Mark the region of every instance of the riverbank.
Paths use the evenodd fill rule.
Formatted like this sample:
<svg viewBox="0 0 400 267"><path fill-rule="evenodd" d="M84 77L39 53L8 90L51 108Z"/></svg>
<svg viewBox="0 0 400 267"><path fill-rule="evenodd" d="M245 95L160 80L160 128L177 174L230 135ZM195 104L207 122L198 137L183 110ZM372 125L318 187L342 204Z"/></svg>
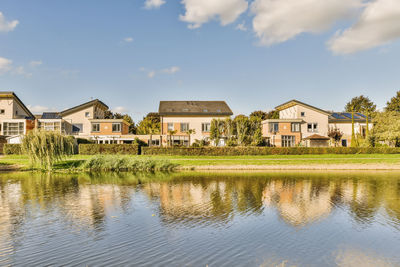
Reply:
<svg viewBox="0 0 400 267"><path fill-rule="evenodd" d="M327 154L325 155L279 155L257 156L160 156L129 156L133 158L148 158L160 160L167 160L172 163L177 165L177 170L400 170L400 154L357 154L353 155L345 154L340 155L336 154ZM22 155L12 155L10 156L2 156L0 159L0 170L4 171L15 170L27 170L31 169L29 161L27 157ZM66 170L77 169L94 156L78 155L74 155L66 160L55 165L55 170Z"/></svg>

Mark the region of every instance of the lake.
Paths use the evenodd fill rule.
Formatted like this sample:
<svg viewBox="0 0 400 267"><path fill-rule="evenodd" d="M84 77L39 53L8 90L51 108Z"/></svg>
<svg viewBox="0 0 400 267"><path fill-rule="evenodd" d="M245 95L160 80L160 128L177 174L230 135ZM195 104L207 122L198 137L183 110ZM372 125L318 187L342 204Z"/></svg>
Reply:
<svg viewBox="0 0 400 267"><path fill-rule="evenodd" d="M97 173L69 174L23 173L0 173L0 266L196 266L400 266L400 172L283 172L214 172L210 173L188 172L148 174L140 173Z"/></svg>

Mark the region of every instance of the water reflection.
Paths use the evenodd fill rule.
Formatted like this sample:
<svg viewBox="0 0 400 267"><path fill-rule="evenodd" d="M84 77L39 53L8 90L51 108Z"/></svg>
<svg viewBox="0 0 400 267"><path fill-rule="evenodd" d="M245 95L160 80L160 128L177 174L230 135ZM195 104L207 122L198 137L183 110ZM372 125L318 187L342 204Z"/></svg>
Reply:
<svg viewBox="0 0 400 267"><path fill-rule="evenodd" d="M157 229L198 228L210 227L228 229L237 221L244 222L249 219L261 218L266 225L271 212L286 225L294 229L301 229L338 217L336 213L345 214L353 221L345 223L354 225L358 229L372 229L378 225L384 225L385 230L393 231L399 242L400 220L400 176L397 172L373 173L326 172L298 173L196 173L139 174L123 173L89 174L66 174L12 173L0 175L0 265L12 264L19 261L15 258L23 248L25 259L34 259L34 247L46 233L50 234L47 238L65 231L79 236L83 233L95 240L106 239L115 220L120 219L129 226L146 223L139 211L145 209L155 214L160 223ZM348 262L350 258L349 250L336 257L335 262ZM126 229L120 229L118 233L126 232ZM35 232L30 230L35 225ZM283 226L279 225L280 232Z"/></svg>

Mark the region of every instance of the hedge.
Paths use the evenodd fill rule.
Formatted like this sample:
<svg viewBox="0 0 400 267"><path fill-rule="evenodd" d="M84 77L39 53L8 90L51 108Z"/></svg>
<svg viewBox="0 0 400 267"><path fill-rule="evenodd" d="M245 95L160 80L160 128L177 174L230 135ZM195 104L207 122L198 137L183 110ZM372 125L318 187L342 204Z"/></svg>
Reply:
<svg viewBox="0 0 400 267"><path fill-rule="evenodd" d="M363 148L341 147L267 147L203 147L197 148L189 147L142 147L142 155L173 155L196 156L228 156L251 155L294 155L317 154L396 154L400 153L400 148L390 147Z"/></svg>
<svg viewBox="0 0 400 267"><path fill-rule="evenodd" d="M106 154L117 154L134 155L138 155L139 153L139 148L137 144L79 144L79 154L85 155Z"/></svg>
<svg viewBox="0 0 400 267"><path fill-rule="evenodd" d="M8 155L19 155L23 154L22 148L21 144L4 144L3 149L3 154Z"/></svg>

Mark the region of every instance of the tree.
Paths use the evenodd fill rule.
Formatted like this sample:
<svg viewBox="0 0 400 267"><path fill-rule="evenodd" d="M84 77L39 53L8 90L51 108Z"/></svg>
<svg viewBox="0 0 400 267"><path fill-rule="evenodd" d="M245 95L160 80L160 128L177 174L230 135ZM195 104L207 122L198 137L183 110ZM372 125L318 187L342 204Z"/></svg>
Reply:
<svg viewBox="0 0 400 267"><path fill-rule="evenodd" d="M255 146L262 146L264 142L263 140L262 133L262 132L261 128L258 128L254 133L252 140L252 145Z"/></svg>
<svg viewBox="0 0 400 267"><path fill-rule="evenodd" d="M169 139L169 146L172 146L172 138L177 132L177 130L170 130L168 131Z"/></svg>
<svg viewBox="0 0 400 267"><path fill-rule="evenodd" d="M74 138L66 136L54 131L35 130L27 133L24 137L22 141L22 146L23 150L29 157L32 163L40 166L40 168L50 170L57 161L63 160L67 156L73 154L74 142Z"/></svg>
<svg viewBox="0 0 400 267"><path fill-rule="evenodd" d="M246 116L242 115L239 115L235 117L234 122L236 126L237 136L237 141L239 146L243 146L247 144L249 138L248 137L250 136L248 136L250 128L250 124L249 120Z"/></svg>
<svg viewBox="0 0 400 267"><path fill-rule="evenodd" d="M400 112L394 111L387 111L381 112L376 114L374 118L374 126L372 130L372 133L376 141L381 141L387 143L391 146L396 146L396 147L400 146Z"/></svg>
<svg viewBox="0 0 400 267"><path fill-rule="evenodd" d="M256 111L255 111L251 113L249 117L251 118L252 117L256 117L261 119L262 120L266 120L268 115L268 113L260 110Z"/></svg>
<svg viewBox="0 0 400 267"><path fill-rule="evenodd" d="M385 111L392 112L390 111L400 112L400 91L397 91L396 96L392 97L390 101L387 102L387 107L386 105Z"/></svg>
<svg viewBox="0 0 400 267"><path fill-rule="evenodd" d="M271 110L273 111L269 111L266 116L266 119L279 119L279 111L277 110Z"/></svg>
<svg viewBox="0 0 400 267"><path fill-rule="evenodd" d="M157 132L157 129L156 131L157 128L159 133L161 128L160 117L158 113L148 113L143 119L143 120L139 122L137 127L136 132L138 134L147 135L145 134L150 134L153 130Z"/></svg>
<svg viewBox="0 0 400 267"><path fill-rule="evenodd" d="M210 130L210 138L214 143L215 146L218 146L221 139L223 137L225 125L224 121L219 119L214 119L211 121Z"/></svg>
<svg viewBox="0 0 400 267"><path fill-rule="evenodd" d="M343 135L343 131L342 133L338 128L335 128L331 127L328 132L328 137L329 137L334 141L335 147L337 146L341 139Z"/></svg>
<svg viewBox="0 0 400 267"><path fill-rule="evenodd" d="M136 127L134 122L130 115L126 114L117 113L113 113L111 110L107 110L106 112L105 110L104 117L106 119L122 119L129 123L129 133L131 134L135 134L136 132Z"/></svg>
<svg viewBox="0 0 400 267"><path fill-rule="evenodd" d="M186 132L186 133L188 136L188 146L190 146L191 142L191 135L196 133L195 130L196 129L188 129Z"/></svg>
<svg viewBox="0 0 400 267"><path fill-rule="evenodd" d="M376 111L376 105L367 97L363 95L353 98L346 104L345 109L346 112L355 112L364 114L371 113Z"/></svg>

